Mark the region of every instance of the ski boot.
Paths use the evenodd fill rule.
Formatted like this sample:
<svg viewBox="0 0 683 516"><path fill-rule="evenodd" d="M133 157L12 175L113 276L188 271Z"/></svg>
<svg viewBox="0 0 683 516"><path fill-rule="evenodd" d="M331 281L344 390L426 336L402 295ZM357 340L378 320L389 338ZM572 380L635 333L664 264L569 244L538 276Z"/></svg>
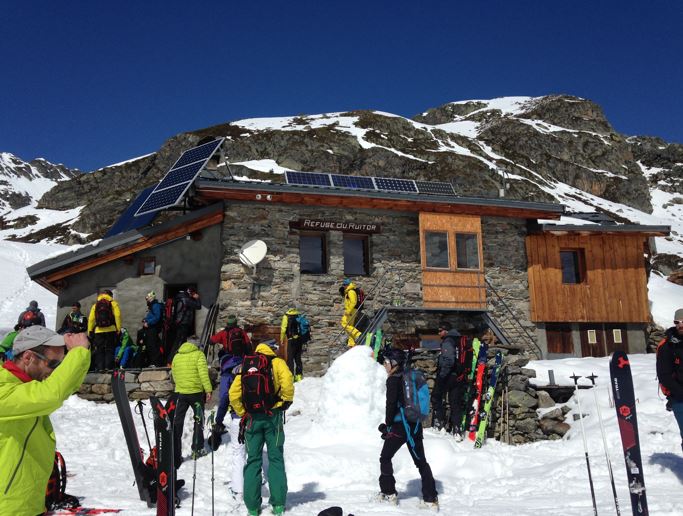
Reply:
<svg viewBox="0 0 683 516"><path fill-rule="evenodd" d="M424 501L424 500L420 502L420 508L428 510L434 512L439 512L439 508L438 499L433 500L435 501Z"/></svg>
<svg viewBox="0 0 683 516"><path fill-rule="evenodd" d="M248 509L248 513L247 511L248 516L258 516L261 514L261 510L259 509Z"/></svg>
<svg viewBox="0 0 683 516"><path fill-rule="evenodd" d="M398 497L396 493L392 494L386 494L381 492L376 495L376 501L383 503L386 503L394 505L398 505Z"/></svg>
<svg viewBox="0 0 683 516"><path fill-rule="evenodd" d="M276 506L272 506L272 511L273 515L278 516L284 514L285 510L285 506L283 505L274 505Z"/></svg>
<svg viewBox="0 0 683 516"><path fill-rule="evenodd" d="M439 431L444 428L444 424L440 419L436 418L434 418L432 422L432 428L433 428L437 431Z"/></svg>
<svg viewBox="0 0 683 516"><path fill-rule="evenodd" d="M294 377L294 381L295 383L301 381L303 378L302 374L296 374Z"/></svg>

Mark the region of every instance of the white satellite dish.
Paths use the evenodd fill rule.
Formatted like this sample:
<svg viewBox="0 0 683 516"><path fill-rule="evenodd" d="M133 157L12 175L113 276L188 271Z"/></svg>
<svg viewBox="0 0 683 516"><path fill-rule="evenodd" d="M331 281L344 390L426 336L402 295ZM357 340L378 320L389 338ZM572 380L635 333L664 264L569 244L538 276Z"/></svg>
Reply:
<svg viewBox="0 0 683 516"><path fill-rule="evenodd" d="M264 259L267 253L267 245L261 240L251 240L242 246L238 254L240 261L245 265L252 267L255 275L256 272L256 265Z"/></svg>

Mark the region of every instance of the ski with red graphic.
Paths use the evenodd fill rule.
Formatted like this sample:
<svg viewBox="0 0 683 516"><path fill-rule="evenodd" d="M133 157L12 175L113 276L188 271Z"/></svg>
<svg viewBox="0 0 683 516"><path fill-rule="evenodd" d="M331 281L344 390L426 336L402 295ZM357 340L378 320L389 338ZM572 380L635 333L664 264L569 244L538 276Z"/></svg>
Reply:
<svg viewBox="0 0 683 516"><path fill-rule="evenodd" d="M610 372L612 387L625 461L633 515L638 516L648 516L648 510L639 440L633 381L628 356L622 351L614 351L610 361Z"/></svg>
<svg viewBox="0 0 683 516"><path fill-rule="evenodd" d="M78 516L95 515L115 513L120 513L122 509L101 508L79 507L68 509L63 509L47 513L47 516L54 516L63 515Z"/></svg>
<svg viewBox="0 0 683 516"><path fill-rule="evenodd" d="M469 439L475 442L480 419L481 407L481 401L483 393L484 376L486 371L487 353L488 346L483 342L480 346L477 362L475 377L473 400L469 413L469 425L467 429Z"/></svg>
<svg viewBox="0 0 683 516"><path fill-rule="evenodd" d="M157 494L156 498L157 516L174 516L177 501L175 484L176 472L174 464L173 431L173 418L176 406L175 397L171 397L165 405L157 397L151 396L150 401L152 406L157 449Z"/></svg>

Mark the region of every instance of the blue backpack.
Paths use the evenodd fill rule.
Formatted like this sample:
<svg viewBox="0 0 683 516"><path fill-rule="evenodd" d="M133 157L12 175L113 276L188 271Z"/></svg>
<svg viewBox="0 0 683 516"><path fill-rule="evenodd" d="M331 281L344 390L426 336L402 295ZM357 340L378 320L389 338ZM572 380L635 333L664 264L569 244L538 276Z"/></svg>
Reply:
<svg viewBox="0 0 683 516"><path fill-rule="evenodd" d="M311 337L310 323L304 314L299 314L298 317L299 328L299 332L302 343L306 343L306 342L310 341Z"/></svg>
<svg viewBox="0 0 683 516"><path fill-rule="evenodd" d="M430 409L430 396L429 387L427 383L423 372L417 369L407 369L403 372L402 379L402 386L404 399L403 410L406 420L410 423L422 422L429 417Z"/></svg>

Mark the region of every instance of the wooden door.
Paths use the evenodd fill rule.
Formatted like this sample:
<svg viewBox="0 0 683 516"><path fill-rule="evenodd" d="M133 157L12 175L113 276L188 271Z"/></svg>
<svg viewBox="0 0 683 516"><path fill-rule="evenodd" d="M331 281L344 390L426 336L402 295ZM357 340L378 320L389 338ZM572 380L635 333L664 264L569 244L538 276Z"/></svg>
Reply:
<svg viewBox="0 0 683 516"><path fill-rule="evenodd" d="M579 329L580 333L581 347L581 357L602 357L606 356L605 349L605 334L602 325L580 325Z"/></svg>
<svg viewBox="0 0 683 516"><path fill-rule="evenodd" d="M628 346L627 333L625 325L613 324L605 324L605 331L607 346L607 354L611 354L615 351L622 351L628 353Z"/></svg>
<svg viewBox="0 0 683 516"><path fill-rule="evenodd" d="M574 354L572 336L572 330L570 325L560 324L548 324L546 327L546 334L548 350L548 353L561 354Z"/></svg>

